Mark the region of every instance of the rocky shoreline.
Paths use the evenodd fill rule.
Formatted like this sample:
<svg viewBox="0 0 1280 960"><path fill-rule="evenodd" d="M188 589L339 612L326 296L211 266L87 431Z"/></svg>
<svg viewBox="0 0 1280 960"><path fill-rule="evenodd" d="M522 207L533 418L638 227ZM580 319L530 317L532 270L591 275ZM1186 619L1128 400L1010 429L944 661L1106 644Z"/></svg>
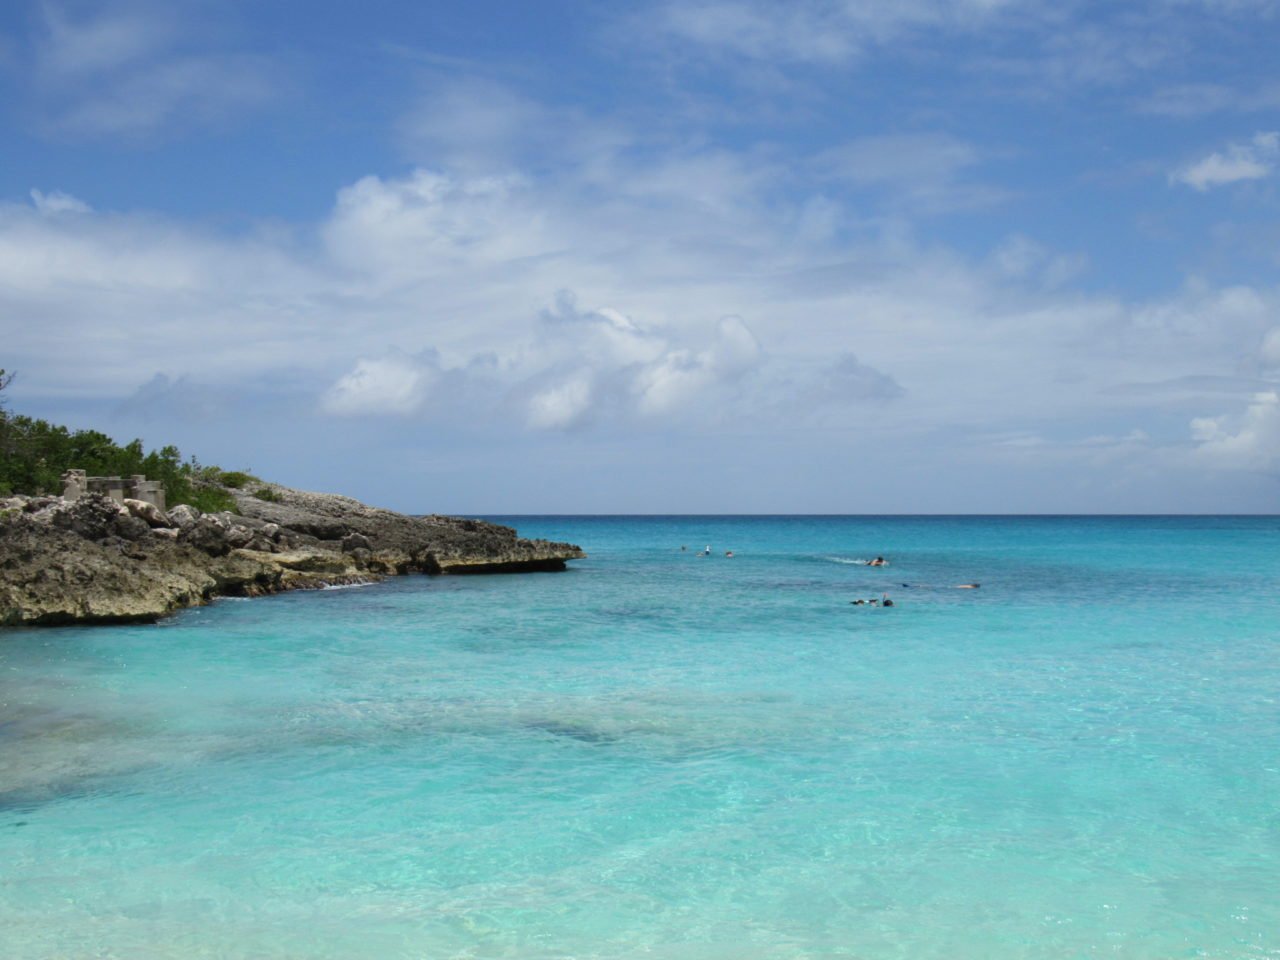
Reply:
<svg viewBox="0 0 1280 960"><path fill-rule="evenodd" d="M374 582L389 576L416 573L427 575L562 570L568 560L586 557L577 545L519 538L514 529L482 521L441 516L409 516L369 506L347 497L301 491L270 483L255 483L253 493L227 488L240 513L202 513L182 504L166 512L144 501L126 499L123 503L95 493L71 501L58 497L12 497L0 500L0 626L148 622L222 596L258 596L289 590Z"/></svg>

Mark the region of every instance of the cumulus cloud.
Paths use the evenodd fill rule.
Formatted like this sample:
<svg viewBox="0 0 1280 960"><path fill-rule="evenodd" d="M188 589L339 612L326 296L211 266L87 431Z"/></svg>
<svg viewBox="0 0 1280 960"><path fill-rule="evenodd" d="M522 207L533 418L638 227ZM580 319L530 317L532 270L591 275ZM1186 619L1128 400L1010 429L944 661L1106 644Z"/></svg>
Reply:
<svg viewBox="0 0 1280 960"><path fill-rule="evenodd" d="M326 412L347 415L384 414L409 414L417 411L425 400L433 378L430 366L412 358L392 356L378 359L359 359L353 369L341 377L324 395L322 405Z"/></svg>
<svg viewBox="0 0 1280 960"><path fill-rule="evenodd" d="M590 411L592 398L592 383L582 376L551 386L536 393L529 402L528 419L529 425L538 429L567 429L581 422Z"/></svg>
<svg viewBox="0 0 1280 960"><path fill-rule="evenodd" d="M1197 446L1197 453L1201 460L1215 467L1233 469L1273 470L1280 465L1280 392L1269 391L1257 393L1242 414L1194 418L1190 425L1191 435Z"/></svg>
<svg viewBox="0 0 1280 960"><path fill-rule="evenodd" d="M7 331L5 366L22 370L25 391L119 397L156 375L226 386L283 381L316 413L439 424L616 436L631 431L709 433L729 426L784 437L798 425L826 429L857 419L869 436L1023 427L1066 418L1100 422L1088 435L1126 435L1102 419L1147 410L1196 412L1196 377L1258 375L1248 363L1271 363L1279 297L1267 288L1194 286L1148 303L1062 290L1060 252L1019 237L978 259L913 241L909 230L854 236L839 227L843 205L807 194L790 199L775 189L786 168L769 156L681 145L661 156L654 168L735 172L731 188L716 193L713 174L622 182L607 192L586 171L545 190L532 174L489 175L421 168L399 177L369 176L340 188L328 217L292 233L219 233L148 215L95 212L43 191L33 204L0 206L0 313L22 320ZM1190 385L1181 394L1106 392L1119 383L1179 381Z"/></svg>
<svg viewBox="0 0 1280 960"><path fill-rule="evenodd" d="M640 368L633 382L633 390L639 411L644 414L659 414L684 408L696 401L700 393L713 388L730 386L739 381L754 368L760 357L760 345L744 322L738 317L726 317L719 322L716 340L709 348L697 352L681 349L668 351L657 360Z"/></svg>
<svg viewBox="0 0 1280 960"><path fill-rule="evenodd" d="M523 213L527 184L519 177L456 177L421 168L404 178L389 180L370 175L339 191L334 212L323 228L324 241L334 261L362 275L393 283L430 278L484 264L508 263L547 252L554 241L542 238L536 212Z"/></svg>
<svg viewBox="0 0 1280 960"><path fill-rule="evenodd" d="M1182 183L1202 192L1216 186L1266 178L1274 172L1280 159L1280 132L1259 132L1250 140L1244 143L1234 143L1170 175L1170 182Z"/></svg>
<svg viewBox="0 0 1280 960"><path fill-rule="evenodd" d="M717 420L733 405L732 389L766 362L758 341L741 317L722 317L709 344L700 348L689 345L689 331L649 329L614 309L581 310L573 293L561 290L553 307L543 312L543 336L529 356L542 366L530 381L539 385L528 402L530 425L543 429L577 428L589 420L625 421L660 418L669 423L686 425Z"/></svg>
<svg viewBox="0 0 1280 960"><path fill-rule="evenodd" d="M613 308L582 309L572 291L562 290L521 335L518 325L501 353L473 356L453 367L443 368L436 350L360 359L323 393L322 410L335 415L420 415L437 419L466 418L473 422L514 418L535 430L573 430L595 425L615 426L639 419L657 419L676 427L711 421L725 414L732 388L764 361L758 341L740 317L721 318L709 343L700 348L688 345L689 331L648 329Z"/></svg>

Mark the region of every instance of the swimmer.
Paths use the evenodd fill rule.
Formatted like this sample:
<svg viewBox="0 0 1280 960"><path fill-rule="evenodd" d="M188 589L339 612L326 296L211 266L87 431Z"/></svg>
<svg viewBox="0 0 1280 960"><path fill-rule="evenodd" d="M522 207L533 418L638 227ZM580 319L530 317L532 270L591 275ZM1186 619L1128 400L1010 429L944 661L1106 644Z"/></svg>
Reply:
<svg viewBox="0 0 1280 960"><path fill-rule="evenodd" d="M879 556L874 559L868 562L867 566L883 566L888 565L888 562L882 557Z"/></svg>
<svg viewBox="0 0 1280 960"><path fill-rule="evenodd" d="M976 583L971 583L956 585L956 589L976 589L980 588L980 584L975 582Z"/></svg>
<svg viewBox="0 0 1280 960"><path fill-rule="evenodd" d="M726 551L725 556L725 557L730 558L734 557L734 553L730 550L731 551Z"/></svg>
<svg viewBox="0 0 1280 960"><path fill-rule="evenodd" d="M888 599L887 593L882 595L882 606L886 607L890 607L894 606L894 602L889 598Z"/></svg>

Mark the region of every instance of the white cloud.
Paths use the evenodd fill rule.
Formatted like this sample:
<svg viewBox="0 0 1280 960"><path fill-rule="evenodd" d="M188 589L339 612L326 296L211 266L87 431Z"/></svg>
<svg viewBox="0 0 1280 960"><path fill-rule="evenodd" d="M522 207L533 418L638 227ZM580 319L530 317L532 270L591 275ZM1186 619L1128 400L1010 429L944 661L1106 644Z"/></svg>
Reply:
<svg viewBox="0 0 1280 960"><path fill-rule="evenodd" d="M114 70L135 62L154 53L170 41L174 33L174 25L163 8L155 8L149 11L107 8L96 17L77 20L68 16L62 4L47 0L41 7L46 32L40 44L42 70L63 77L78 77Z"/></svg>
<svg viewBox="0 0 1280 960"><path fill-rule="evenodd" d="M833 361L822 366L812 379L796 384L795 392L803 407L815 410L834 409L846 414L850 405L859 405L866 401L881 403L898 399L906 394L904 388L892 377L862 362L852 352L846 352Z"/></svg>
<svg viewBox="0 0 1280 960"><path fill-rule="evenodd" d="M6 366L21 370L25 390L97 397L126 395L161 372L194 385L287 382L327 414L412 417L442 424L500 424L507 428L616 434L636 429L700 433L728 427L781 436L795 428L836 429L861 407L876 411L859 427L869 436L967 435L976 425L1013 430L1066 418L1091 424L1086 435L1124 436L1137 413L1181 411L1204 396L1196 377L1241 377L1270 354L1280 295L1266 288L1189 286L1164 299L1134 303L1058 289L1062 254L1020 237L977 260L915 241L908 229L856 234L840 228L843 206L806 195L789 201L776 187L789 173L773 155L678 147L654 158L655 170L703 170L703 176L638 175L609 190L585 167L547 187L530 175L489 176L421 169L401 177L365 177L341 189L327 219L293 234L221 235L156 217L82 211L76 217L51 216L29 205L0 207L0 315L14 319L6 333ZM1107 392L1120 383L1188 383L1182 392Z"/></svg>
<svg viewBox="0 0 1280 960"><path fill-rule="evenodd" d="M1268 332L1264 337L1260 351L1260 359L1263 370L1280 376L1280 325Z"/></svg>
<svg viewBox="0 0 1280 960"><path fill-rule="evenodd" d="M696 352L682 349L672 350L639 370L631 386L641 414L662 414L686 408L708 390L732 385L754 369L760 358L760 345L744 322L739 317L726 317L719 322L716 341L708 349Z"/></svg>
<svg viewBox="0 0 1280 960"><path fill-rule="evenodd" d="M426 398L432 379L429 369L423 364L406 357L388 357L379 359L359 359L352 370L340 378L323 397L323 407L326 412L345 415L390 414L404 415L416 412Z"/></svg>
<svg viewBox="0 0 1280 960"><path fill-rule="evenodd" d="M592 396L592 383L584 378L576 378L545 389L534 395L529 404L528 423L538 429L567 429L579 423L590 411Z"/></svg>
<svg viewBox="0 0 1280 960"><path fill-rule="evenodd" d="M574 295L562 290L553 309L543 312L542 337L521 357L520 366L533 393L528 403L528 423L542 429L562 429L579 426L588 421L623 423L639 419L661 419L675 426L717 421L731 411L735 386L767 361L756 338L740 317L724 317L718 322L713 342L700 349L689 344L691 333L677 329L662 331L643 328L615 309L579 310Z"/></svg>
<svg viewBox="0 0 1280 960"><path fill-rule="evenodd" d="M924 28L968 29L983 24L1001 11L1025 5L1014 0L908 0L904 2L861 2L831 3L824 0L798 0L785 4L745 0L686 0L660 4L649 17L658 30L666 35L704 47L754 59L832 64L850 61L877 47Z"/></svg>
<svg viewBox="0 0 1280 960"><path fill-rule="evenodd" d="M537 167L552 159L558 164L591 165L632 143L634 138L620 123L586 115L577 110L545 104L492 80L450 74L439 76L429 83L397 126L403 146L412 159L425 166L468 175L505 174L518 167Z"/></svg>
<svg viewBox="0 0 1280 960"><path fill-rule="evenodd" d="M43 30L35 42L31 86L46 128L54 133L79 137L150 136L163 129L225 122L277 98L287 85L278 63L259 56L199 48L207 35L199 21L180 23L173 6L153 3L109 4L91 16L72 16L61 3L44 3Z"/></svg>
<svg viewBox="0 0 1280 960"><path fill-rule="evenodd" d="M1055 253L1036 241L1024 235L1016 234L1003 241L992 253L989 259L997 274L1010 280L1036 283L1049 290L1061 287L1085 273L1090 265L1089 257L1081 253Z"/></svg>
<svg viewBox="0 0 1280 960"><path fill-rule="evenodd" d="M72 214L79 214L92 212L90 206L72 195L56 190L46 194L34 188L29 192L35 207L40 213L47 215Z"/></svg>
<svg viewBox="0 0 1280 960"><path fill-rule="evenodd" d="M1181 118L1202 116L1222 112L1252 112L1280 108L1280 84L1268 83L1241 89L1217 83L1187 83L1162 88L1139 100L1136 105L1141 112L1162 116Z"/></svg>
<svg viewBox="0 0 1280 960"><path fill-rule="evenodd" d="M1004 198L1005 191L963 179L964 173L981 163L984 158L973 144L945 134L933 133L911 133L861 137L818 153L812 163L813 172L821 178L859 187L884 189L895 203L917 213L951 212L992 204Z"/></svg>
<svg viewBox="0 0 1280 960"><path fill-rule="evenodd" d="M1235 416L1200 417L1192 420L1190 426L1192 439L1197 443L1197 453L1201 460L1216 468L1236 469L1271 470L1280 465L1280 393L1270 391L1257 393L1242 414Z"/></svg>
<svg viewBox="0 0 1280 960"><path fill-rule="evenodd" d="M249 56L224 56L216 57L188 57L152 64L133 70L96 89L80 91L51 116L50 125L57 130L78 135L96 136L147 134L169 125L218 124L271 101L279 94L280 79L270 61Z"/></svg>
<svg viewBox="0 0 1280 960"><path fill-rule="evenodd" d="M1223 151L1214 153L1170 175L1170 182L1183 183L1203 192L1209 188L1237 182L1261 179L1271 175L1280 161L1280 132L1259 132L1249 142L1229 144Z"/></svg>
<svg viewBox="0 0 1280 960"><path fill-rule="evenodd" d="M933 183L951 180L960 171L977 163L980 159L978 151L972 144L944 134L922 133L868 136L850 141L841 146L824 151L817 156L816 165L827 175L860 183Z"/></svg>

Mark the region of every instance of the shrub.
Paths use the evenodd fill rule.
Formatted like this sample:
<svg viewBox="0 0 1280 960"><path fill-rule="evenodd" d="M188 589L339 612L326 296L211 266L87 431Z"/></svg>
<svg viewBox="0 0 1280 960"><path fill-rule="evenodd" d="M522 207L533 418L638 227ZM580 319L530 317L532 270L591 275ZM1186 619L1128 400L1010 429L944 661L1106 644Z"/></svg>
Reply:
<svg viewBox="0 0 1280 960"><path fill-rule="evenodd" d="M83 469L91 476L130 476L138 473L162 482L168 505L188 504L206 512L239 511L234 497L216 484L237 488L259 479L243 471L227 472L213 466L204 466L194 457L184 463L178 449L171 445L146 453L139 438L122 446L106 435L92 430L70 431L67 427L12 413L0 401L0 494L58 494L62 491L61 475L69 468ZM0 392L10 378L0 369Z"/></svg>
<svg viewBox="0 0 1280 960"><path fill-rule="evenodd" d="M253 493L254 497L260 500L268 502L277 503L282 499L279 494L269 487L261 487Z"/></svg>
<svg viewBox="0 0 1280 960"><path fill-rule="evenodd" d="M186 503L205 513L226 511L235 514L240 512L235 497L223 490L212 486L199 485L191 487L191 494L183 498L179 502Z"/></svg>
<svg viewBox="0 0 1280 960"><path fill-rule="evenodd" d="M226 487L234 489L242 489L247 483L260 479L244 471L220 471L219 476L209 478L212 482L216 482Z"/></svg>

